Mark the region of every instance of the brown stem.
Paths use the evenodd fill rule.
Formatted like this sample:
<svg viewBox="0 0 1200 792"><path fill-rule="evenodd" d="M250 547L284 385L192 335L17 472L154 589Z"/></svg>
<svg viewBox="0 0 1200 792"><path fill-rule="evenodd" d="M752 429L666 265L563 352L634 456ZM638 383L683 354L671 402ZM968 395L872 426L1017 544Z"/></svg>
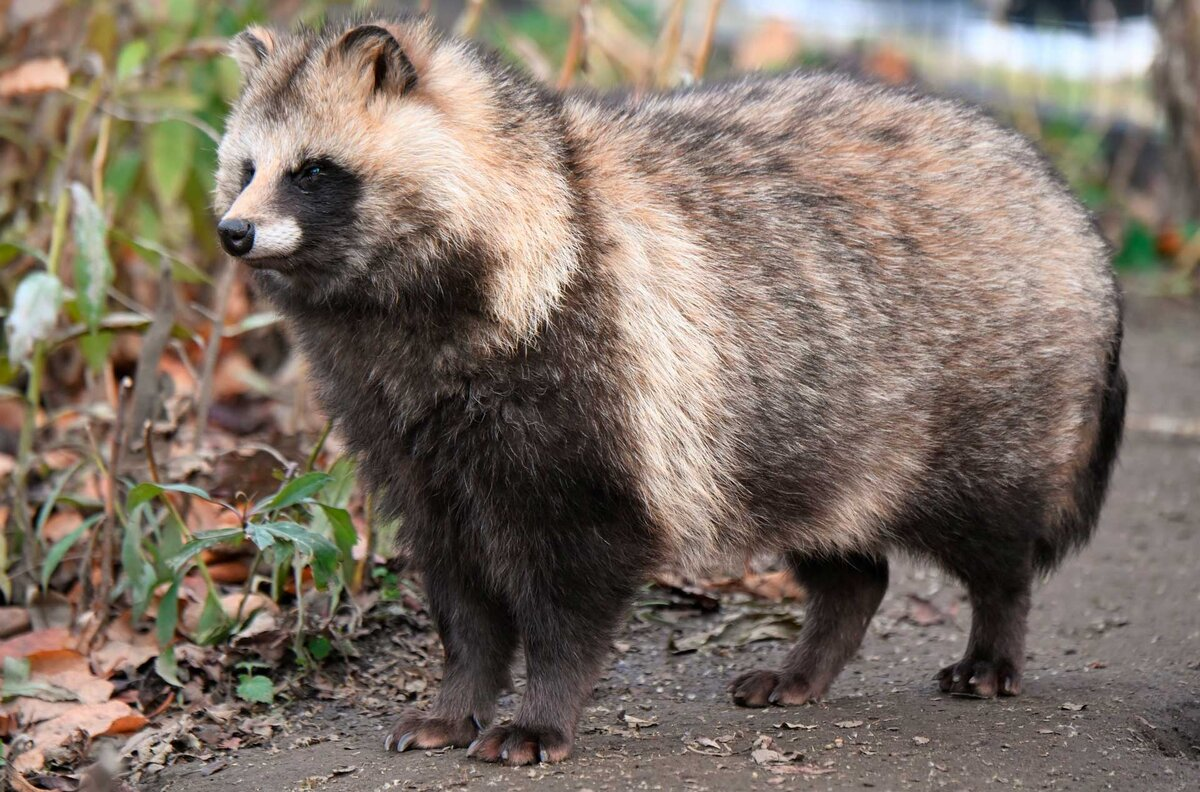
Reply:
<svg viewBox="0 0 1200 792"><path fill-rule="evenodd" d="M693 66L693 77L697 82L704 77L711 54L718 20L723 0L711 0L700 45Z"/></svg>
<svg viewBox="0 0 1200 792"><path fill-rule="evenodd" d="M108 152L112 121L112 116L105 115L100 118L97 140L91 163L92 190L98 208L103 212L105 205L105 198L103 178Z"/></svg>
<svg viewBox="0 0 1200 792"><path fill-rule="evenodd" d="M160 401L159 366L173 327L175 315L174 291L170 264L162 260L159 286L158 303L150 326L144 336L138 359L131 417L131 426L140 427L146 421L152 419Z"/></svg>
<svg viewBox="0 0 1200 792"><path fill-rule="evenodd" d="M458 21L456 27L458 34L465 37L469 37L473 36L477 29L481 19L486 0L467 0L467 4Z"/></svg>
<svg viewBox="0 0 1200 792"><path fill-rule="evenodd" d="M214 297L212 327L210 335L205 351L196 409L196 423L192 446L193 453L198 451L205 431L212 402L215 370L225 327L226 314L229 298L236 280L237 264L232 258L226 257Z"/></svg>
<svg viewBox="0 0 1200 792"><path fill-rule="evenodd" d="M675 79L673 72L677 59L682 37L684 16L687 0L674 0L671 7L659 38L659 44L660 50L655 69L655 81L661 88L671 85Z"/></svg>
<svg viewBox="0 0 1200 792"><path fill-rule="evenodd" d="M558 90L565 90L570 86L576 73L581 70L587 71L587 53L592 21L592 10L590 0L579 0L577 11L574 17L566 55L560 73L557 84Z"/></svg>
<svg viewBox="0 0 1200 792"><path fill-rule="evenodd" d="M109 615L109 602L114 582L114 538L115 534L117 478L120 467L122 450L124 446L125 417L127 398L132 386L131 380L126 376L120 383L113 431L111 439L105 491L104 515L100 537L100 583L93 600L93 612L101 623L107 622Z"/></svg>

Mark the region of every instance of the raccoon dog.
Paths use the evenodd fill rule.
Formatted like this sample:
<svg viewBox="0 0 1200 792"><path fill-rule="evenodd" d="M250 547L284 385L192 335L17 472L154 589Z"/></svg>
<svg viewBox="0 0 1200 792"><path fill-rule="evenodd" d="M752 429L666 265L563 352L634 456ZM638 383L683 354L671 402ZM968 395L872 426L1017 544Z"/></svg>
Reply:
<svg viewBox="0 0 1200 792"><path fill-rule="evenodd" d="M798 705L820 698L858 646L886 587L889 552L927 556L966 583L974 613L965 655L939 673L942 691L985 698L1019 693L1031 584L1092 533L1119 442L1127 388L1119 364L1121 305L1105 247L1085 211L1024 139L960 104L835 76L794 73L630 98L554 93L467 42L437 36L425 22L403 19L285 35L251 28L232 44L246 78L219 150L217 201L223 247L253 268L257 287L285 316L313 371L317 392L387 511L402 518L402 541L423 579L445 650L444 680L432 709L407 713L385 738L388 749L466 746L479 759L512 764L562 760L627 604L652 570L665 562L693 569L754 553L778 553L811 595L803 635L781 668L743 674L730 687L742 706ZM512 723L488 726L519 646L529 679Z"/></svg>

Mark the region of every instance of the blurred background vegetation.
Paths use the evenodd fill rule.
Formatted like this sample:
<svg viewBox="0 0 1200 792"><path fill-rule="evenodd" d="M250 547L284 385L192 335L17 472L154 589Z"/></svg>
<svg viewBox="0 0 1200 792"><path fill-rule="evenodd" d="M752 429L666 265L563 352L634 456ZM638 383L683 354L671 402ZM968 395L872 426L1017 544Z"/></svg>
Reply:
<svg viewBox="0 0 1200 792"><path fill-rule="evenodd" d="M1166 35L1158 35L1149 2L996 0L492 0L334 3L302 0L0 0L0 301L7 325L0 354L0 523L0 637L33 635L84 656L116 643L138 648L119 672L139 684L129 717L184 699L202 661L178 647L222 647L230 692L248 701L271 701L280 681L260 668L289 657L301 671L347 652L373 610L416 608L391 543L392 527L375 520L370 503L354 486L354 468L314 405L277 320L247 289L241 271L219 253L210 201L224 111L238 93L238 69L223 54L227 38L251 23L319 25L328 13L427 11L444 27L485 40L550 85L604 88L626 83L638 91L678 86L752 69L837 67L896 84L915 84L980 102L1037 140L1096 215L1133 287L1190 294L1200 253L1195 217L1195 117L1200 15L1194 1L1161 3ZM5 690L30 681L32 652L5 654Z"/></svg>

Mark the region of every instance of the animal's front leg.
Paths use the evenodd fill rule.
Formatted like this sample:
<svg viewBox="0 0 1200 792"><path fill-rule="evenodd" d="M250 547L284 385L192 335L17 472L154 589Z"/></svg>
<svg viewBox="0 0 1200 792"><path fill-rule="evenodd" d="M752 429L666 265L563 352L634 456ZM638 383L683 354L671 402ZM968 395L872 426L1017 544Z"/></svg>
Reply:
<svg viewBox="0 0 1200 792"><path fill-rule="evenodd" d="M571 753L579 717L605 661L615 631L622 620L637 583L631 574L608 570L608 579L603 580L562 569L554 579L530 577L526 595L521 599L515 613L526 655L527 685L521 705L512 723L494 726L484 731L470 748L470 755L488 761L516 765L561 761Z"/></svg>
<svg viewBox="0 0 1200 792"><path fill-rule="evenodd" d="M517 639L510 612L500 598L482 588L480 578L453 566L425 570L425 586L430 607L442 641L444 653L443 680L435 702L427 712L413 709L404 714L385 738L385 748L399 751L450 746L466 747L494 717L497 697L509 682L509 669Z"/></svg>

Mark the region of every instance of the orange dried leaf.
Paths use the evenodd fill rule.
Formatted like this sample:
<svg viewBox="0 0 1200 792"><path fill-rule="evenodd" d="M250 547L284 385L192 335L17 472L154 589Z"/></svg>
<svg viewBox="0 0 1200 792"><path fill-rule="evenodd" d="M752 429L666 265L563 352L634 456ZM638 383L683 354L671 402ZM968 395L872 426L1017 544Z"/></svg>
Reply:
<svg viewBox="0 0 1200 792"><path fill-rule="evenodd" d="M73 705L56 717L38 724L27 732L33 743L33 748L12 760L12 767L19 772L28 772L40 769L44 762L45 752L63 745L80 730L93 737L113 733L127 733L141 728L146 722L145 717L123 702L111 700L100 704Z"/></svg>
<svg viewBox="0 0 1200 792"><path fill-rule="evenodd" d="M132 733L141 730L148 722L148 718L135 711L129 714L117 718L113 720L108 729L101 733L104 735L115 735Z"/></svg>
<svg viewBox="0 0 1200 792"><path fill-rule="evenodd" d="M123 669L131 671L158 656L159 652L155 636L150 633L138 635L133 641L110 640L102 647L92 653L91 659L96 670L101 674L106 676Z"/></svg>
<svg viewBox="0 0 1200 792"><path fill-rule="evenodd" d="M81 457L79 453L69 449L51 449L44 452L40 455L40 459L41 463L52 470L59 471L69 468L75 465L80 461Z"/></svg>
<svg viewBox="0 0 1200 792"><path fill-rule="evenodd" d="M17 721L27 727L31 725L56 718L79 704L75 702L53 702L26 696L21 696L3 704L3 711L16 717Z"/></svg>
<svg viewBox="0 0 1200 792"><path fill-rule="evenodd" d="M741 585L749 594L774 601L781 601L787 599L803 601L806 597L806 593L789 572L782 570L763 573L751 573L744 576L741 580Z"/></svg>
<svg viewBox="0 0 1200 792"><path fill-rule="evenodd" d="M6 98L39 94L67 89L70 79L70 73L64 61L57 57L34 59L24 62L0 75L0 97Z"/></svg>
<svg viewBox="0 0 1200 792"><path fill-rule="evenodd" d="M64 538L77 528L82 521L82 517L77 511L55 511L46 521L43 527L43 537L47 542L52 544Z"/></svg>
<svg viewBox="0 0 1200 792"><path fill-rule="evenodd" d="M213 563L209 565L209 573L216 582L229 584L244 583L250 575L249 563L238 560Z"/></svg>
<svg viewBox="0 0 1200 792"><path fill-rule="evenodd" d="M33 656L30 661L30 680L45 683L68 690L77 695L82 705L99 704L108 701L111 697L114 690L113 684L94 675L86 658L73 651L59 650Z"/></svg>
<svg viewBox="0 0 1200 792"><path fill-rule="evenodd" d="M68 631L63 628L49 628L13 637L0 643L0 660L7 658L22 658L34 656L41 653L73 648L73 642Z"/></svg>

